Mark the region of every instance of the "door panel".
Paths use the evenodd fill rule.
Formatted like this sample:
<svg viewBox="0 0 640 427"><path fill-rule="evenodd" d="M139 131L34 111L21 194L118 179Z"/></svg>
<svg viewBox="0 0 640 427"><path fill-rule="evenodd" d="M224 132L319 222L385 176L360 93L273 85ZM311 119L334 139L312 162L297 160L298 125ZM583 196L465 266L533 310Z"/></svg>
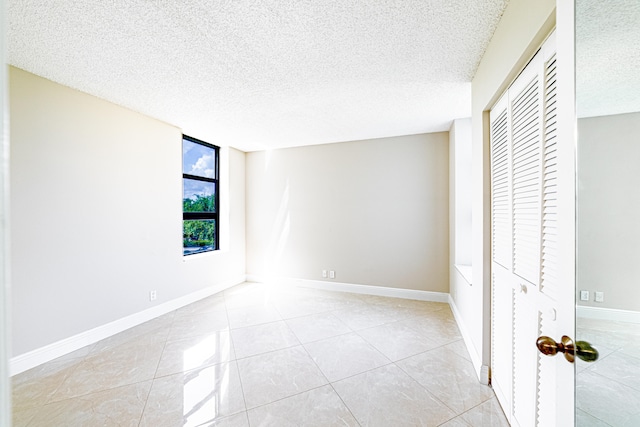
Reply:
<svg viewBox="0 0 640 427"><path fill-rule="evenodd" d="M511 272L494 262L492 270L492 336L500 339L492 339L491 346L492 357L491 366L492 387L506 415L510 420L511 414L513 387L513 335L512 330L514 301L515 297L511 283Z"/></svg>
<svg viewBox="0 0 640 427"><path fill-rule="evenodd" d="M600 359L591 365L578 361L576 380L576 418L578 426L640 426L640 309L640 220L640 114L640 3L620 0L601 1L589 0L576 0L576 91L578 122L577 165L577 245L576 340L589 340L600 353ZM602 292L603 299L596 300L596 292ZM580 291L588 292L583 301Z"/></svg>
<svg viewBox="0 0 640 427"><path fill-rule="evenodd" d="M513 273L535 286L538 282L540 260L540 224L541 122L542 118L541 105L541 81L539 73L540 52L513 84L509 90L512 138L512 165L513 219Z"/></svg>
<svg viewBox="0 0 640 427"><path fill-rule="evenodd" d="M573 335L572 322L560 324L558 313L574 312L572 299L559 297L561 287L558 237L559 205L559 182L557 97L558 87L555 33L552 33L538 52L490 112L492 184L491 188L492 236L492 382L499 400L512 425L523 426L558 425L558 405L565 403L561 391L571 392L573 383L561 383L557 380L562 359L546 357L537 351L536 340L541 335L557 336L559 332ZM565 179L563 188L568 199L573 199L573 182ZM566 424L573 420L565 417L561 421ZM569 139L567 152L573 154ZM572 367L564 366L563 374ZM568 250L573 253L573 247L569 243ZM571 281L563 286L573 286Z"/></svg>

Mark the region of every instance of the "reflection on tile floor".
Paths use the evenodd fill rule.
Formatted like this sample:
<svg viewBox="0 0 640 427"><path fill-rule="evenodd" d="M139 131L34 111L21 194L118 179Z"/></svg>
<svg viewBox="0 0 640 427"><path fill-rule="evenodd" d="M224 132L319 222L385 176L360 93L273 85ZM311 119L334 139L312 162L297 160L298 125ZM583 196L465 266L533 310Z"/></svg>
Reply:
<svg viewBox="0 0 640 427"><path fill-rule="evenodd" d="M576 424L580 427L620 427L640 425L640 324L612 321L577 318L577 339L589 342L599 351L600 357L596 362L588 363L578 360L576 382Z"/></svg>
<svg viewBox="0 0 640 427"><path fill-rule="evenodd" d="M279 426L508 426L491 389L479 383L448 304L245 283L13 377L13 418L15 426ZM589 368L589 374L614 376L621 387L640 394L615 365L603 363L598 369ZM584 412L581 417L599 420L598 413ZM630 357L622 351L616 358ZM636 409L627 406L627 413Z"/></svg>

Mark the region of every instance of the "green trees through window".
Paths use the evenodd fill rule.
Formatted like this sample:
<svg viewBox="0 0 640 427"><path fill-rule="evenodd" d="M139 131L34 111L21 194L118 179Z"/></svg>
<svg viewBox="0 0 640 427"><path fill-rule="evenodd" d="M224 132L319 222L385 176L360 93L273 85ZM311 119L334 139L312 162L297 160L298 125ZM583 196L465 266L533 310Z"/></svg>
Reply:
<svg viewBox="0 0 640 427"><path fill-rule="evenodd" d="M205 142L183 135L183 254L186 255L218 249L219 223L218 207L219 203L219 148Z"/></svg>

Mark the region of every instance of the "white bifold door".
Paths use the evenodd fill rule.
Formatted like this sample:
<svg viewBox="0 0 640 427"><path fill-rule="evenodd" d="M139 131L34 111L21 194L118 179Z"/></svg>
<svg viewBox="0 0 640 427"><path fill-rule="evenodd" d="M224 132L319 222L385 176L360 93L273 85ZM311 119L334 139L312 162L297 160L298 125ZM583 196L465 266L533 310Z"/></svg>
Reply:
<svg viewBox="0 0 640 427"><path fill-rule="evenodd" d="M491 276L492 280L492 343L491 382L500 403L511 424L517 426L554 426L557 402L556 371L558 360L541 354L536 347L536 339L542 335L559 338L558 333L573 333L561 330L557 322L559 280L558 275L557 202L558 148L556 115L557 99L555 32L548 39L490 112L492 248Z"/></svg>

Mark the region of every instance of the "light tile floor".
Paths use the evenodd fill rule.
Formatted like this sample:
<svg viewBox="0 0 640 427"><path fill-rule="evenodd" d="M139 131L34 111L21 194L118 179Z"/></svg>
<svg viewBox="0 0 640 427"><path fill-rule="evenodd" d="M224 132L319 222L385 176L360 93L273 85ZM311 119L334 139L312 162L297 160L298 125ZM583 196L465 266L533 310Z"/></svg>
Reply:
<svg viewBox="0 0 640 427"><path fill-rule="evenodd" d="M589 342L599 351L600 357L596 362L586 363L578 359L576 382L576 424L580 427L620 427L640 425L640 325L631 323L577 318L577 339Z"/></svg>
<svg viewBox="0 0 640 427"><path fill-rule="evenodd" d="M474 426L508 426L490 387L479 384L448 304L245 283L13 377L14 426L279 426Z"/></svg>

